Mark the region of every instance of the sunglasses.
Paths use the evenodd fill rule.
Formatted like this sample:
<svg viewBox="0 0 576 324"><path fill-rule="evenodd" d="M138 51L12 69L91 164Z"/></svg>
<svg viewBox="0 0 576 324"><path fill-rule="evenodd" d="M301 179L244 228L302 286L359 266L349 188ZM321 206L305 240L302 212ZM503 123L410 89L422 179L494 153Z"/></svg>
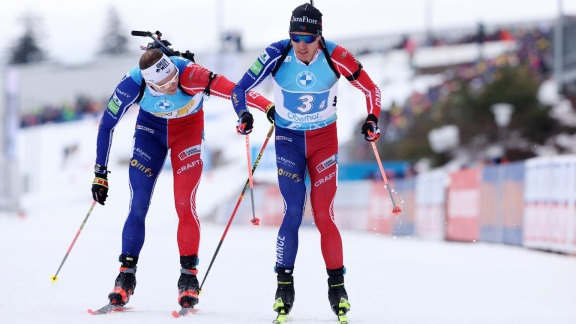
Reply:
<svg viewBox="0 0 576 324"><path fill-rule="evenodd" d="M317 39L318 35L302 35L290 33L290 39L296 43L300 43L300 41L304 41L306 44L310 44L314 42Z"/></svg>
<svg viewBox="0 0 576 324"><path fill-rule="evenodd" d="M146 82L149 84L153 86L157 89L163 91L164 91L170 88L172 85L173 84L178 81L178 78L179 72L177 68L175 70L175 75L170 80L165 83L161 85L151 82Z"/></svg>

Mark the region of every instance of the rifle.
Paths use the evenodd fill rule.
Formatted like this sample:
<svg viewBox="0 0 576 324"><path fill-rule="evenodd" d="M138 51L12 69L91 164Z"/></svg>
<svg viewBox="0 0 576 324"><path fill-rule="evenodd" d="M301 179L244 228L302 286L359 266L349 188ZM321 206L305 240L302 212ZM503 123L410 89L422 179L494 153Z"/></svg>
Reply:
<svg viewBox="0 0 576 324"><path fill-rule="evenodd" d="M132 31L131 34L133 36L148 37L152 38L153 42L148 43L146 47L141 48L145 50L154 49L158 49L168 56L179 56L195 62L194 57L194 53L192 53L188 50L184 53L175 50L170 47L172 45L169 41L161 39L162 33L159 31L152 33L148 31Z"/></svg>

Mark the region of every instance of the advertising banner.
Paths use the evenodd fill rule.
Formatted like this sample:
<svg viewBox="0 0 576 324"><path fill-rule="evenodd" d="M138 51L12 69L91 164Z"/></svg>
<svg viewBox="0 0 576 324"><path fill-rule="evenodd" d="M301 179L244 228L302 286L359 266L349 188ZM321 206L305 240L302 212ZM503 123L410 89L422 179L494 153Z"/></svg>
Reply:
<svg viewBox="0 0 576 324"><path fill-rule="evenodd" d="M428 172L421 173L416 176L415 191L415 233L418 237L437 239L443 239L445 234L446 200L446 193L449 180L448 173L444 170L436 170Z"/></svg>
<svg viewBox="0 0 576 324"><path fill-rule="evenodd" d="M448 188L447 211L447 224L446 239L449 240L471 242L477 241L479 237L480 196L480 188L482 168L473 168L471 169L466 169L454 172L450 174L450 184Z"/></svg>
<svg viewBox="0 0 576 324"><path fill-rule="evenodd" d="M540 157L527 160L525 164L524 219L523 246L533 248L568 253L576 253L575 235L576 229L575 225L576 209L576 156L571 155L564 156Z"/></svg>

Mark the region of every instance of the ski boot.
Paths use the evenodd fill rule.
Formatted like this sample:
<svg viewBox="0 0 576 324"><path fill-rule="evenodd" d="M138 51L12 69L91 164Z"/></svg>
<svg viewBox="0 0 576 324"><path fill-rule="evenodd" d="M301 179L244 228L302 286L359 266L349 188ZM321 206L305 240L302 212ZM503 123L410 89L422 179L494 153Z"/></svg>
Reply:
<svg viewBox="0 0 576 324"><path fill-rule="evenodd" d="M124 306L128 302L130 298L134 293L135 288L136 284L136 279L135 274L137 269L136 265L138 261L138 257L134 257L122 254L119 258L119 260L121 263L120 272L115 281L115 286L112 292L108 296L111 305Z"/></svg>
<svg viewBox="0 0 576 324"><path fill-rule="evenodd" d="M293 273L293 268L276 268L277 278L277 282L278 286L275 295L275 302L273 306L273 310L278 313L277 319L272 323L282 323L286 321L286 317L290 312L292 308L295 298L294 281L292 273Z"/></svg>
<svg viewBox="0 0 576 324"><path fill-rule="evenodd" d="M328 297L332 311L338 316L340 323L347 323L346 313L351 310L350 304L348 300L348 296L346 290L344 286L344 281L345 267L333 270L327 270L328 276L328 287L329 285L328 293Z"/></svg>
<svg viewBox="0 0 576 324"><path fill-rule="evenodd" d="M198 294L199 296L199 283L196 274L199 272L196 270L196 266L198 263L198 259L196 255L191 256L180 256L180 262L182 267L180 277L178 281L178 302L182 308L193 308L199 301Z"/></svg>

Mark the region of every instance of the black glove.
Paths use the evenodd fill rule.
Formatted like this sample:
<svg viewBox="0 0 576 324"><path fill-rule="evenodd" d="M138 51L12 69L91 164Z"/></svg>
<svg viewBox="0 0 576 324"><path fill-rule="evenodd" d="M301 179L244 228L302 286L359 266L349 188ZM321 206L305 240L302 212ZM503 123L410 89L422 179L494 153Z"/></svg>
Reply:
<svg viewBox="0 0 576 324"><path fill-rule="evenodd" d="M266 111L267 118L270 122L270 123L274 124L275 120L275 106L273 105Z"/></svg>
<svg viewBox="0 0 576 324"><path fill-rule="evenodd" d="M247 135L251 133L253 128L254 120L253 116L250 112L246 111L243 111L239 118L237 123L236 130L238 135Z"/></svg>
<svg viewBox="0 0 576 324"><path fill-rule="evenodd" d="M104 174L99 173L95 173L95 177L93 181L91 192L92 192L93 199L99 203L99 204L104 205L106 200L109 187L108 188L107 173L106 171Z"/></svg>
<svg viewBox="0 0 576 324"><path fill-rule="evenodd" d="M361 133L365 135L365 140L371 142L377 141L380 135L380 131L377 125L378 121L378 119L375 115L371 114L366 118L366 120L364 124L363 124Z"/></svg>

